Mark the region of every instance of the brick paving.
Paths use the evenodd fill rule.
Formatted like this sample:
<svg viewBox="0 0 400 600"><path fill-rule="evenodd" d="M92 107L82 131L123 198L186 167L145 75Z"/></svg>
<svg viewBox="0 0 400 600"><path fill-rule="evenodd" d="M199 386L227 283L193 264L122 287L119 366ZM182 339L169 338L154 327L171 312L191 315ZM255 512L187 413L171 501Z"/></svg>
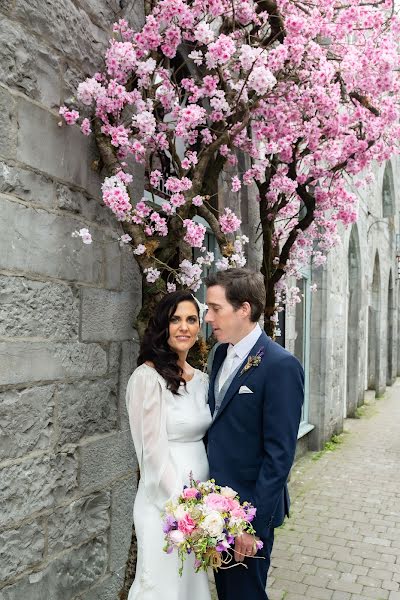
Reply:
<svg viewBox="0 0 400 600"><path fill-rule="evenodd" d="M400 379L382 399L371 401L363 418L346 420L342 443L332 452L326 452L316 461L309 454L294 465L290 486L292 498L292 517L277 531L268 584L269 600L400 600Z"/></svg>
<svg viewBox="0 0 400 600"><path fill-rule="evenodd" d="M400 379L381 400L374 400L367 393L367 405L364 418L346 420L342 443L332 452L325 452L317 461L315 454L310 453L298 461L293 469L290 485L292 500L292 514L283 527L276 530L276 538L268 581L268 600L400 600ZM217 598L212 585L213 600Z"/></svg>

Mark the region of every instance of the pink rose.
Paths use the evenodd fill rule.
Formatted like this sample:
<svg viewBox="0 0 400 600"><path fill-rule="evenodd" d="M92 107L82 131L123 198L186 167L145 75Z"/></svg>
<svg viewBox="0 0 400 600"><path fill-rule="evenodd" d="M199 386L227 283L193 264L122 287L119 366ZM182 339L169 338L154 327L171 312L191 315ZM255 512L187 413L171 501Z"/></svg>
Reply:
<svg viewBox="0 0 400 600"><path fill-rule="evenodd" d="M183 519L178 522L178 527L179 531L183 533L184 535L188 535L195 529L196 525L196 524L193 520L189 515L190 514L186 514Z"/></svg>
<svg viewBox="0 0 400 600"><path fill-rule="evenodd" d="M205 498L205 502L208 508L221 512L226 512L231 510L231 506L232 500L221 495L217 493L211 493Z"/></svg>
<svg viewBox="0 0 400 600"><path fill-rule="evenodd" d="M196 498L198 491L196 488L185 488L183 491L183 497L186 499Z"/></svg>
<svg viewBox="0 0 400 600"><path fill-rule="evenodd" d="M236 518L242 519L246 519L247 515L243 508L241 508L240 506L232 510L231 515L232 516Z"/></svg>

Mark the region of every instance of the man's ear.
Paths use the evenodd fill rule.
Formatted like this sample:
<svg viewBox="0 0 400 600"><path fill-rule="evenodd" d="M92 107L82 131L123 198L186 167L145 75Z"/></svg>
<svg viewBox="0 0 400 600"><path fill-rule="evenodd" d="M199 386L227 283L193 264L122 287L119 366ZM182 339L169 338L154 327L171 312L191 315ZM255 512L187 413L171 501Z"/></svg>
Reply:
<svg viewBox="0 0 400 600"><path fill-rule="evenodd" d="M242 311L244 316L248 316L250 319L251 315L251 306L249 302L246 301L242 303L241 309Z"/></svg>

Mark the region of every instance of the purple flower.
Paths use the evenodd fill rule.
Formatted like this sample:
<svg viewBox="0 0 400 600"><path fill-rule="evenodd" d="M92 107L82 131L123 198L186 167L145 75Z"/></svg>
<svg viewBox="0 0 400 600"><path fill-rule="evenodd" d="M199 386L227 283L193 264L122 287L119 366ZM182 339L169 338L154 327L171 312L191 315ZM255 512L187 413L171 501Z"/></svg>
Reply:
<svg viewBox="0 0 400 600"><path fill-rule="evenodd" d="M264 544L263 543L261 540L257 540L256 542L256 546L257 550L258 550L262 549Z"/></svg>
<svg viewBox="0 0 400 600"><path fill-rule="evenodd" d="M254 518L256 514L257 510L255 507L250 507L246 509L247 514L246 521L251 522Z"/></svg>
<svg viewBox="0 0 400 600"><path fill-rule="evenodd" d="M165 518L163 525L163 532L166 534L170 532L172 530L177 528L177 523L173 516L169 515Z"/></svg>
<svg viewBox="0 0 400 600"><path fill-rule="evenodd" d="M167 554L171 554L173 551L173 546L168 546L166 550Z"/></svg>
<svg viewBox="0 0 400 600"><path fill-rule="evenodd" d="M226 550L226 548L222 543L218 543L220 544L217 544L215 548L216 548L217 552L222 552Z"/></svg>

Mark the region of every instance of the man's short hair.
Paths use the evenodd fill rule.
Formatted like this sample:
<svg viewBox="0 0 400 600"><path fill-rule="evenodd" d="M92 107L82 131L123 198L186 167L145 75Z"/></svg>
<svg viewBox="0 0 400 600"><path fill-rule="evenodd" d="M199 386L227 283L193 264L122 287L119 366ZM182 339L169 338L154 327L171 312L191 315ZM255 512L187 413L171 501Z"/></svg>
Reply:
<svg viewBox="0 0 400 600"><path fill-rule="evenodd" d="M233 268L227 270L210 273L205 279L205 283L207 287L218 285L224 288L227 300L236 310L240 308L244 302L248 302L251 307L251 315L250 320L256 323L264 312L266 297L263 274L243 268Z"/></svg>

